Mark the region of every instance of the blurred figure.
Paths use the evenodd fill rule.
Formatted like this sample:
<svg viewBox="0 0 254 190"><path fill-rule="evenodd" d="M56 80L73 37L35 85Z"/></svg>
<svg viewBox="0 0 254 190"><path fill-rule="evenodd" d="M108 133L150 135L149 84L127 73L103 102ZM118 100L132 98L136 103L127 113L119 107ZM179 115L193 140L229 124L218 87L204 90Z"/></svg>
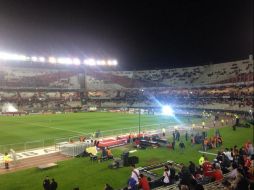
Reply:
<svg viewBox="0 0 254 190"><path fill-rule="evenodd" d="M50 181L48 176L47 175L43 182L43 186L44 190L50 190Z"/></svg>
<svg viewBox="0 0 254 190"><path fill-rule="evenodd" d="M55 178L52 178L52 181L50 185L50 190L56 190L58 186L57 182L53 179Z"/></svg>
<svg viewBox="0 0 254 190"><path fill-rule="evenodd" d="M139 188L141 188L143 190L150 190L150 186L148 181L146 177L142 174L140 174L139 183Z"/></svg>
<svg viewBox="0 0 254 190"><path fill-rule="evenodd" d="M114 190L109 184L105 184L104 190Z"/></svg>

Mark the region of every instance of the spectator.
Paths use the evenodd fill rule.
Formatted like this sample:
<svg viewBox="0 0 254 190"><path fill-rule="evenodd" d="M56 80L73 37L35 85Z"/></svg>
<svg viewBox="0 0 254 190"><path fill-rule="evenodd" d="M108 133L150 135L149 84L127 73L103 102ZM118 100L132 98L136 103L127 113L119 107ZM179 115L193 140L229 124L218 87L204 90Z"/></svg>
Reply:
<svg viewBox="0 0 254 190"><path fill-rule="evenodd" d="M199 159L199 165L202 166L205 160L205 156L203 154Z"/></svg>
<svg viewBox="0 0 254 190"><path fill-rule="evenodd" d="M179 176L181 180L180 179L180 184L184 185L188 185L189 187L192 177L192 176L188 168L189 167L184 166L184 164L181 164L181 170L179 174Z"/></svg>
<svg viewBox="0 0 254 190"><path fill-rule="evenodd" d="M194 176L196 171L196 167L194 163L191 161L189 161L190 165L189 163L189 169L190 173Z"/></svg>
<svg viewBox="0 0 254 190"><path fill-rule="evenodd" d="M176 172L176 171L172 164L173 163L169 163L170 177L170 182L171 184L175 182L175 180L176 174L175 176Z"/></svg>
<svg viewBox="0 0 254 190"><path fill-rule="evenodd" d="M183 152L185 148L185 145L182 140L179 144L181 154L182 152L183 154Z"/></svg>
<svg viewBox="0 0 254 190"><path fill-rule="evenodd" d="M173 141L172 144L172 149L175 150L175 141Z"/></svg>
<svg viewBox="0 0 254 190"><path fill-rule="evenodd" d="M139 183L139 187L143 190L150 190L149 182L148 181L146 177L142 174L140 174Z"/></svg>
<svg viewBox="0 0 254 190"><path fill-rule="evenodd" d="M212 165L209 161L207 157L205 157L205 160L202 166L203 170L204 177L205 175L207 177L212 176Z"/></svg>
<svg viewBox="0 0 254 190"><path fill-rule="evenodd" d="M6 152L3 158L4 159L5 169L9 169L9 164L11 159L10 158L9 154Z"/></svg>
<svg viewBox="0 0 254 190"><path fill-rule="evenodd" d="M164 167L163 178L163 182L164 186L166 186L170 184L170 171L168 166L166 164Z"/></svg>
<svg viewBox="0 0 254 190"><path fill-rule="evenodd" d="M110 149L108 147L106 151L107 151L107 158L109 159L113 159L113 155Z"/></svg>
<svg viewBox="0 0 254 190"><path fill-rule="evenodd" d="M47 175L43 182L43 186L44 190L50 190L50 181L48 176Z"/></svg>
<svg viewBox="0 0 254 190"><path fill-rule="evenodd" d="M131 177L131 179L130 177L128 181L128 185L127 189L130 190L138 190L138 186L136 184L136 180L135 179Z"/></svg>
<svg viewBox="0 0 254 190"><path fill-rule="evenodd" d="M53 179L55 178L52 178L52 181L50 185L50 190L56 190L58 186L57 182Z"/></svg>
<svg viewBox="0 0 254 190"><path fill-rule="evenodd" d="M213 177L215 180L216 181L222 180L223 179L223 175L221 169L220 170L220 166L217 162L215 166L215 171L213 173Z"/></svg>
<svg viewBox="0 0 254 190"><path fill-rule="evenodd" d="M137 188L139 184L139 170L135 168L135 166L133 163L131 166L131 170L132 169L130 182L132 182L132 179L135 180L136 184L135 182Z"/></svg>
<svg viewBox="0 0 254 190"><path fill-rule="evenodd" d="M188 132L186 130L185 136L185 140L188 141L188 136L189 138Z"/></svg>

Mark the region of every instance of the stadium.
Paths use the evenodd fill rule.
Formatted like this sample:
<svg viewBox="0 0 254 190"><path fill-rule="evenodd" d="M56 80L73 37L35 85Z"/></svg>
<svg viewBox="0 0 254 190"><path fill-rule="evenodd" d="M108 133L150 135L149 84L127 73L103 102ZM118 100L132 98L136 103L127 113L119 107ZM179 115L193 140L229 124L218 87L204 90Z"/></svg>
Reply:
<svg viewBox="0 0 254 190"><path fill-rule="evenodd" d="M36 167L41 164L40 157L49 157L42 163L49 164L51 157L54 162L67 159L67 165L84 158L74 158L82 153L89 146L94 146L90 141L96 139L100 141L99 148L106 147L122 147L134 148L129 143L129 135L146 137L157 135L161 136L164 128L169 139L173 130L179 130L183 133L187 132L191 134L205 130L211 132L210 128L216 127L227 133L228 128L223 127L243 124L247 121L253 122L253 58L250 54L248 59L217 64L193 67L158 70L130 71L96 71L96 67L101 66L92 64L64 65L60 63L47 61L41 62L27 56L25 61L21 60L11 60L15 55L8 53L8 57L2 55L1 68L1 114L1 151L2 155L10 150L14 150L17 158L10 163L10 171L17 171L23 168ZM245 134L241 140L251 140L252 128L240 128L241 133ZM150 159L143 161L138 150L141 164L152 162ZM34 158L34 164L27 165L26 159ZM123 148L115 148L114 154L119 154ZM170 106L170 110L164 110L166 114L161 114L166 105ZM48 170L59 173L60 168ZM163 157L154 159L156 161L163 161ZM66 162L60 162L59 167L64 166ZM169 156L165 161L174 159ZM80 137L87 139L81 142ZM1 173L5 173L5 169L1 169ZM93 61L97 64L102 61ZM151 149L149 154L154 155ZM224 142L231 145L231 142Z"/></svg>
<svg viewBox="0 0 254 190"><path fill-rule="evenodd" d="M136 6L128 11L105 9L112 4L96 6L90 15L90 9L83 4L56 4L63 11L57 12L47 9L51 4L46 2L46 7L37 10L37 6L26 7L24 13L30 15L14 19L18 29L16 33L7 28L12 28L8 19L11 14L2 14L0 5L0 25L7 30L0 29L0 190L129 190L216 190L254 190L254 65L253 52L243 49L249 45L239 43L233 47L218 40L214 43L226 48L213 47L214 36L219 36L216 29L208 35L209 41L202 39L197 31L208 30L207 24L220 22L213 18L208 21L195 14L201 11L206 16L205 5L201 3L205 11L200 10L195 3L187 3L189 8L183 11L173 4L166 8L164 13L162 4ZM187 20L195 25L183 31L177 24L185 25ZM99 43L90 39L82 46L85 36L103 39ZM128 28L121 29L120 18L123 13ZM183 59L176 61L169 61L171 57L187 57L187 61ZM166 17L174 29L161 22ZM132 33L138 39L144 39L136 42L127 33ZM33 35L43 37L36 44ZM165 62L156 59L161 55L167 58ZM96 53L90 55L84 51L88 48ZM60 44L57 51L51 40ZM107 41L118 48L103 45ZM181 35L191 33L191 40ZM134 47L129 48L119 45L125 43ZM21 26L22 20L29 21L27 25ZM137 58L137 62L132 62L127 57ZM140 21L138 25L131 25L136 19ZM234 56L232 52L240 51L244 52ZM124 56L117 49L125 49ZM102 24L99 19L111 21ZM149 17L141 19L141 13ZM233 39L233 35L227 35L228 39ZM157 17L150 10L156 10ZM135 16L129 16L132 9ZM154 37L149 31L156 31ZM64 43L62 37L71 43ZM96 19L89 20L92 14ZM96 34L90 36L89 30ZM206 50L196 48L200 45ZM237 49L230 53L230 48ZM16 5L19 11L22 6ZM205 56L210 57L203 62ZM129 66L125 70L124 63ZM36 18L40 21L35 25ZM76 28L71 28L73 22ZM69 10L73 18L68 15ZM124 39L120 42L116 38Z"/></svg>

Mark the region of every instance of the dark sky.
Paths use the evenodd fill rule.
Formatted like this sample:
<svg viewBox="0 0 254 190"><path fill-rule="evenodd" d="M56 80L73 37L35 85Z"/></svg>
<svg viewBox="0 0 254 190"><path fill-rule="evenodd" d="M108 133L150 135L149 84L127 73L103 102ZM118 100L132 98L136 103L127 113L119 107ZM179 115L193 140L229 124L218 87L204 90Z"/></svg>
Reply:
<svg viewBox="0 0 254 190"><path fill-rule="evenodd" d="M106 0L98 2L94 1L87 2L74 0L64 1L47 0L41 1L37 0L29 1L18 0L14 1L8 0L4 1L0 0L0 51L7 51L23 53L31 55L82 56L118 58L121 69L169 68L199 65L247 58L253 51L253 0L176 0L132 1L126 0L112 1Z"/></svg>

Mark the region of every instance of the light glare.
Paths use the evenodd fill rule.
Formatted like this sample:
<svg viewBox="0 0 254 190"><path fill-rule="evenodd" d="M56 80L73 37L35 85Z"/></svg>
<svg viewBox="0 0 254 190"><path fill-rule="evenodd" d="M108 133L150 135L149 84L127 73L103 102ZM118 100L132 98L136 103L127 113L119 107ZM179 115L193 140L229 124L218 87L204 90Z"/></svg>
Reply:
<svg viewBox="0 0 254 190"><path fill-rule="evenodd" d="M48 59L49 63L56 63L56 61L57 61L55 57L49 57Z"/></svg>
<svg viewBox="0 0 254 190"><path fill-rule="evenodd" d="M174 116L174 112L172 108L171 107L167 105L168 106L163 106L162 109L162 114L165 115L170 116Z"/></svg>

